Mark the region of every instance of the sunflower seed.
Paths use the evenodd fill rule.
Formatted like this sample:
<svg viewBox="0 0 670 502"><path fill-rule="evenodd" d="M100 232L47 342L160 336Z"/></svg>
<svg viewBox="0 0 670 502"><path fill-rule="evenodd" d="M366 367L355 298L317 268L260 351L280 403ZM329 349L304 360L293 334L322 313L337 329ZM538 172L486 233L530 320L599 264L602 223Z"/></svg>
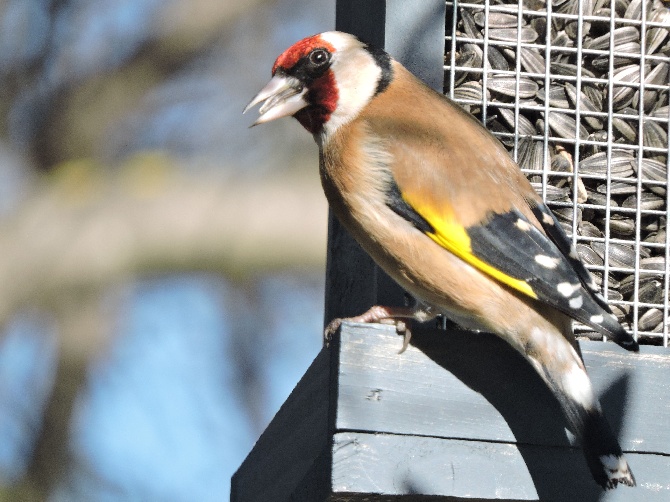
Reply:
<svg viewBox="0 0 670 502"><path fill-rule="evenodd" d="M551 85L549 91L549 104L554 107L567 109L571 107L565 93L565 90L563 86L555 85ZM541 101L545 101L545 88L540 88L537 93L537 96Z"/></svg>
<svg viewBox="0 0 670 502"><path fill-rule="evenodd" d="M516 28L518 25L518 20L516 15L507 14L498 12L489 12L488 19L488 24L490 28ZM474 21L478 26L483 27L487 19L484 11L480 11L474 14ZM525 24L524 20L523 24Z"/></svg>
<svg viewBox="0 0 670 502"><path fill-rule="evenodd" d="M670 10L666 7L662 7L653 11L649 21L662 24L663 26L648 28L646 36L646 53L653 54L663 43L668 35L670 24Z"/></svg>
<svg viewBox="0 0 670 502"><path fill-rule="evenodd" d="M585 49L607 50L612 44L616 47L621 44L633 41L639 41L640 37L639 30L635 27L629 26L618 28L599 37L593 39L582 46Z"/></svg>
<svg viewBox="0 0 670 502"><path fill-rule="evenodd" d="M587 200L589 204L605 207L609 205L612 208L619 207L618 203L614 200L601 193L590 190L587 193Z"/></svg>
<svg viewBox="0 0 670 502"><path fill-rule="evenodd" d="M667 164L653 159L643 158L641 161L641 166L642 170L640 175L643 180L650 180L662 182L667 182ZM637 158L632 164L632 166L636 171L639 171Z"/></svg>
<svg viewBox="0 0 670 502"><path fill-rule="evenodd" d="M670 107L667 105L661 107L655 108L651 115L652 117L666 119L669 117L670 111Z"/></svg>
<svg viewBox="0 0 670 502"><path fill-rule="evenodd" d="M640 65L634 64L615 69L613 73L612 80L614 84L612 95L612 104L615 109L620 109L625 107L631 101L635 91L634 87L625 85L617 85L618 83L623 84L632 84L639 83L640 77Z"/></svg>
<svg viewBox="0 0 670 502"><path fill-rule="evenodd" d="M603 92L590 85L582 85L582 91L586 94L588 98L598 111L603 111Z"/></svg>
<svg viewBox="0 0 670 502"><path fill-rule="evenodd" d="M666 230L661 230L661 231L648 234L644 241L644 242L656 244L666 244L667 235L666 234Z"/></svg>
<svg viewBox="0 0 670 502"><path fill-rule="evenodd" d="M492 91L507 96L514 97L518 96L524 98L529 98L534 96L538 90L538 84L527 77L519 77L518 82L518 94L516 89L517 85L517 79L513 76L495 75L488 79L487 84L487 88Z"/></svg>
<svg viewBox="0 0 670 502"><path fill-rule="evenodd" d="M640 206L642 210L657 210L663 208L665 205L665 200L652 193L642 192L640 200ZM637 206L637 195L631 195L622 202L622 207L635 209Z"/></svg>
<svg viewBox="0 0 670 502"><path fill-rule="evenodd" d="M640 48L639 42L628 42L615 48L616 52L610 55L599 56L592 61L591 65L598 70L604 72L608 71L610 63L610 56L612 59L612 64L614 68L617 68L634 63L635 61L639 60Z"/></svg>
<svg viewBox="0 0 670 502"><path fill-rule="evenodd" d="M640 268L648 270L658 270L663 271L665 268L665 257L661 256L656 256L652 257L644 258L640 260Z"/></svg>
<svg viewBox="0 0 670 502"><path fill-rule="evenodd" d="M631 143L635 143L637 136L637 131L626 121L618 117L614 117L612 120L612 126L625 138Z"/></svg>
<svg viewBox="0 0 670 502"><path fill-rule="evenodd" d="M581 259L585 264L590 265L602 266L604 263L603 258L590 246L579 242L576 246L577 252Z"/></svg>
<svg viewBox="0 0 670 502"><path fill-rule="evenodd" d="M521 47L520 50L520 61L523 68L530 73L544 74L546 70L546 62L544 56L536 49Z"/></svg>
<svg viewBox="0 0 670 502"><path fill-rule="evenodd" d="M610 266L620 268L633 268L635 264L635 252L632 247L615 243L609 243L609 262ZM605 244L600 242L592 242L591 245L601 258L605 259Z"/></svg>
<svg viewBox="0 0 670 502"><path fill-rule="evenodd" d="M550 69L551 73L558 75L571 76L576 76L579 70L583 76L591 78L595 78L595 74L589 70L583 67L570 63L550 62Z"/></svg>
<svg viewBox="0 0 670 502"><path fill-rule="evenodd" d="M455 61L456 66L460 67L473 68L477 67L477 57L476 53L472 52L461 52L457 57ZM465 71L456 71L454 75L454 86L458 86L466 80L469 76L471 72ZM481 60L479 63L481 64Z"/></svg>
<svg viewBox="0 0 670 502"><path fill-rule="evenodd" d="M580 112L594 112L601 111L591 101L584 92L580 92ZM590 126L595 129L602 129L603 123L596 117L586 115L582 115L583 120ZM571 83L565 83L565 92L571 102L576 105L577 99L577 90Z"/></svg>
<svg viewBox="0 0 670 502"><path fill-rule="evenodd" d="M668 135L661 125L655 121L649 120L643 120L643 146L663 149L667 149L668 145Z"/></svg>
<svg viewBox="0 0 670 502"><path fill-rule="evenodd" d="M665 218L661 217L660 218L649 221L643 223L642 228L644 231L655 232L659 231L660 228L665 229L666 225Z"/></svg>
<svg viewBox="0 0 670 502"><path fill-rule="evenodd" d="M472 39L482 39L483 37L478 29L477 29L474 17L471 12L467 9L460 8L460 12L464 31L467 36Z"/></svg>
<svg viewBox="0 0 670 502"><path fill-rule="evenodd" d="M546 192L546 201L550 202L561 201L565 202L569 201L570 193L570 189L567 187L558 187L551 185L547 185L545 192Z"/></svg>
<svg viewBox="0 0 670 502"><path fill-rule="evenodd" d="M610 185L610 195L627 195L635 193L638 190L634 184L623 182L611 182ZM599 193L606 194L607 192L607 184L601 184L597 186L597 190Z"/></svg>
<svg viewBox="0 0 670 502"><path fill-rule="evenodd" d="M589 221L583 221L579 227L579 231L580 235L587 237L598 238L602 238L603 234L601 230Z"/></svg>
<svg viewBox="0 0 670 502"><path fill-rule="evenodd" d="M565 202L569 200L569 189L566 187L557 187L553 185L547 184L544 189L546 195L545 199L547 202L551 202L560 201ZM538 195L542 196L543 188L543 184L540 182L531 182L531 184Z"/></svg>
<svg viewBox="0 0 670 502"><path fill-rule="evenodd" d="M530 136L524 136L519 140L517 155L519 164L522 168L533 171L541 171L544 167L544 154L542 142L533 140Z"/></svg>
<svg viewBox="0 0 670 502"><path fill-rule="evenodd" d="M579 169L582 174L592 174L605 176L609 173L612 177L627 177L633 174L635 159L633 155L627 151L623 150L612 150L609 164L607 161L607 152L599 152L581 160L579 165Z"/></svg>
<svg viewBox="0 0 670 502"><path fill-rule="evenodd" d="M594 2L590 0L579 1L573 0L568 0L563 2L557 2L557 11L561 13L567 14L571 14L576 15L581 11L581 15L590 16L593 12Z"/></svg>
<svg viewBox="0 0 670 502"><path fill-rule="evenodd" d="M491 68L495 70L504 71L508 71L510 68L509 64L507 60L499 50L493 46L489 46L488 49L488 58Z"/></svg>
<svg viewBox="0 0 670 502"><path fill-rule="evenodd" d="M655 280L648 280L640 283L637 296L637 300L642 303L659 304L663 301L663 290L659 281Z"/></svg>
<svg viewBox="0 0 670 502"><path fill-rule="evenodd" d="M638 320L638 329L642 331L650 331L655 329L663 320L663 311L657 308L651 308L641 316Z"/></svg>
<svg viewBox="0 0 670 502"><path fill-rule="evenodd" d="M572 207L561 207L553 209L553 211L559 221L571 224L573 220L574 208ZM582 218L582 210L579 208L577 208L577 223L581 222Z"/></svg>
<svg viewBox="0 0 670 502"><path fill-rule="evenodd" d="M644 184L645 188L651 192L659 196L664 197L665 197L666 193L666 189L665 186L652 184L654 185L648 184Z"/></svg>
<svg viewBox="0 0 670 502"><path fill-rule="evenodd" d="M467 100L482 101L482 89L481 82L477 81L470 81L462 84L454 89L454 99L459 100ZM490 95L487 90L487 100L490 100Z"/></svg>
<svg viewBox="0 0 670 502"><path fill-rule="evenodd" d="M550 112L549 115L548 122L551 129L560 137L568 139L574 139L576 135L576 122L574 118L564 113ZM580 123L579 128L579 135L580 139L587 139L588 135L588 131Z"/></svg>
<svg viewBox="0 0 670 502"><path fill-rule="evenodd" d="M573 168L572 163L569 158L563 155L554 155L551 159L551 170L555 172L573 172Z"/></svg>
<svg viewBox="0 0 670 502"><path fill-rule="evenodd" d="M569 21L565 26L565 32L571 39L576 40L580 35L579 29L581 25L576 21ZM581 31L582 38L584 33L588 33L591 25L590 22L582 21L581 26L582 30Z"/></svg>
<svg viewBox="0 0 670 502"><path fill-rule="evenodd" d="M559 31L556 35L551 41L551 45L555 47L574 47L574 43L570 38L565 31Z"/></svg>
<svg viewBox="0 0 670 502"><path fill-rule="evenodd" d="M654 67L651 71L645 78L645 84L662 85L667 85L668 79L668 64L663 62ZM643 107L645 112L649 113L658 102L659 90L653 88L649 89L645 88L643 98ZM634 109L638 107L640 93L639 89L634 92L632 103Z"/></svg>
<svg viewBox="0 0 670 502"><path fill-rule="evenodd" d="M530 21L530 25L538 34L538 40L542 40L542 41L546 40L546 32L547 22L545 18L541 17L535 17ZM541 6L536 10L543 9L547 6L546 5Z"/></svg>
<svg viewBox="0 0 670 502"><path fill-rule="evenodd" d="M642 0L631 0L629 5L625 12L623 17L628 19L635 20L641 20L642 6ZM648 14L651 10L652 4L652 0L645 0L646 11Z"/></svg>
<svg viewBox="0 0 670 502"><path fill-rule="evenodd" d="M635 222L633 218L628 217L621 215L615 214L610 216L609 227L612 233L615 233L620 236L629 236L635 234Z"/></svg>
<svg viewBox="0 0 670 502"><path fill-rule="evenodd" d="M499 108L498 111L500 115L507 124L521 136L530 136L536 133L535 127L524 115L520 114L518 116L518 124L515 126L515 115L514 110L506 108Z"/></svg>
<svg viewBox="0 0 670 502"><path fill-rule="evenodd" d="M538 37L538 33L533 28L527 27L523 27L520 31L516 28L497 28L489 29L489 35L490 39L510 42L533 43Z"/></svg>

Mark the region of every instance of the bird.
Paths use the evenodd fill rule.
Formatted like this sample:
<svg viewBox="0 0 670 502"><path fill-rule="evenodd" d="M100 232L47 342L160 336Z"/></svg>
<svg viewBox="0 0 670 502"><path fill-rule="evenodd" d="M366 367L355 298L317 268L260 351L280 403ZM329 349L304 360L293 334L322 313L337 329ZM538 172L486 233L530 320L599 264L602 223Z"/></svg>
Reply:
<svg viewBox="0 0 670 502"><path fill-rule="evenodd" d="M605 417L578 352L571 321L577 320L609 338L628 351L639 351L638 342L620 325L554 214L539 196L500 142L475 118L451 100L426 85L383 50L345 32L328 31L302 39L283 52L273 64L271 81L249 102L243 113L260 104L256 125L292 115L312 136L319 148L319 169L322 186L330 207L340 222L382 269L418 301L414 307L375 306L350 320L361 322L395 322L401 327L413 320L424 322L442 314L465 329L494 333L506 341L528 361L556 397L569 427L581 444L593 479L606 490L622 485L635 486L635 479L619 444ZM334 319L325 330L331 335L344 319Z"/></svg>

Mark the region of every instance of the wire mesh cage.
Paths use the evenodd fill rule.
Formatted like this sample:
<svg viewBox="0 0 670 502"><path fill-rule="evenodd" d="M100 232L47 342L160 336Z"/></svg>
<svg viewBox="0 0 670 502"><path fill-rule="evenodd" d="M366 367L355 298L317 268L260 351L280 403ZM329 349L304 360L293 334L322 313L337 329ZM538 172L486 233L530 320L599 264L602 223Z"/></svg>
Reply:
<svg viewBox="0 0 670 502"><path fill-rule="evenodd" d="M668 207L669 125L670 9L659 0L648 1L634 0L498 0L487 2L447 2L445 61L445 94L473 113L501 140L529 178L536 190L555 212L624 327L636 334L640 342L668 346L669 310L668 306L670 242L667 231ZM601 338L585 326L576 326L577 335Z"/></svg>

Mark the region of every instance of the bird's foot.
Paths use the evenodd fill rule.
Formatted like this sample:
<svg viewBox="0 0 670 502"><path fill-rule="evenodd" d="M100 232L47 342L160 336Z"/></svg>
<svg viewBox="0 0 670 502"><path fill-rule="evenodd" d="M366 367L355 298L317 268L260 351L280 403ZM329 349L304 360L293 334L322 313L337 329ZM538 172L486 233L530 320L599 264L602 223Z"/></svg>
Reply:
<svg viewBox="0 0 670 502"><path fill-rule="evenodd" d="M416 314L416 309L405 307L372 306L369 310L362 314L357 316L345 318L337 318L332 320L324 330L324 341L326 346L329 346L332 337L344 321L363 323L378 323L395 325L398 333L403 336L403 345L398 353L401 354L407 349L411 338L411 331L406 320L414 318Z"/></svg>

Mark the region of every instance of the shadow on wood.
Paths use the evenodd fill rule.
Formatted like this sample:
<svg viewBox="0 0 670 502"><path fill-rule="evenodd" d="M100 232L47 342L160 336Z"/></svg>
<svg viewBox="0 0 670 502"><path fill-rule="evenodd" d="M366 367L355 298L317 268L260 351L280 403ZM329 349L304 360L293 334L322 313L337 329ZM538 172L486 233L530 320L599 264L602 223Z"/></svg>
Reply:
<svg viewBox="0 0 670 502"><path fill-rule="evenodd" d="M663 348L643 347L641 355L630 354L613 345L587 341L580 345L592 380L640 485L604 492L592 480L580 449L570 444L557 403L530 366L505 343L492 335L419 329L406 353L398 355L401 340L389 326L345 324L329 349L324 348L233 478L232 501L411 500L500 500L611 501L637 500L656 501L669 500L670 442L658 416L667 416L670 399L670 382L658 376L668 374L670 360Z"/></svg>

